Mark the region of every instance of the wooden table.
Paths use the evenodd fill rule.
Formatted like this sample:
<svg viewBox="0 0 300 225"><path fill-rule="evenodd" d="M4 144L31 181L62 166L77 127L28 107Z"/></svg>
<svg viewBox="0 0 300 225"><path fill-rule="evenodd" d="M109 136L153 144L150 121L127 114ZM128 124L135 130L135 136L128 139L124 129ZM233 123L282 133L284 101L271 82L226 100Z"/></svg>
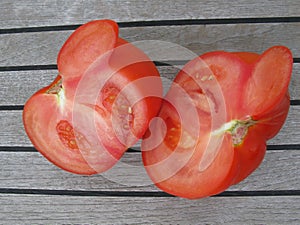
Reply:
<svg viewBox="0 0 300 225"><path fill-rule="evenodd" d="M2 0L0 4L0 86L0 224L185 224L300 224L300 71L300 2L296 0L269 0L259 1L241 0L237 1L223 0L158 1L134 0L123 1L39 0L16 1ZM263 164L246 180L217 196L192 201L169 196L152 185L142 169L140 151L130 151L126 153L121 163L107 173L89 177L70 174L52 165L35 150L24 132L21 115L24 103L34 92L54 79L57 73L55 62L58 51L66 39L77 26L88 21L103 18L117 20L120 26L120 36L130 41L151 40L169 41L185 47L199 54L209 51L217 50L261 52L273 45L285 45L291 49L294 57L293 78L290 86L291 104L288 118L281 132L272 140L268 142L268 149ZM157 62L161 75L167 77L174 76L176 71L173 67Z"/></svg>

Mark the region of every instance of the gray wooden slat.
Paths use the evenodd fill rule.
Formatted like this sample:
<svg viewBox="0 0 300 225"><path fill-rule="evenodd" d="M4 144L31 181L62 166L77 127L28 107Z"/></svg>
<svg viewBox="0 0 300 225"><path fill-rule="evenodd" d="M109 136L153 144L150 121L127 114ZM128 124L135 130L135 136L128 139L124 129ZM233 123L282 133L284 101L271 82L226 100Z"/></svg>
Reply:
<svg viewBox="0 0 300 225"><path fill-rule="evenodd" d="M101 1L93 0L86 1L76 0L59 1L53 0L41 0L35 1L31 0L23 1L16 1L2 0L0 4L0 27L3 28L62 25L79 24L86 22L90 20L108 18L121 22L134 21L168 20L187 19L235 18L272 17L299 16L300 6L298 1L291 0L283 1L278 0L250 1L244 0L232 1L228 0L224 1L220 0L201 0L197 1L191 0L187 1L173 0L167 0L163 2L158 0L150 1L128 0L130 1L99 0Z"/></svg>
<svg viewBox="0 0 300 225"><path fill-rule="evenodd" d="M297 150L293 150L267 151L263 161L259 167L247 178L238 184L229 188L229 190L235 191L244 190L242 191L255 190L300 190L299 176L300 178L300 163L299 159L300 153L298 148ZM290 168L285 171L284 167Z"/></svg>
<svg viewBox="0 0 300 225"><path fill-rule="evenodd" d="M291 106L290 109L288 116L285 122L285 123L280 131L274 138L269 140L267 144L274 145L295 144L299 144L300 136L300 128L299 130L300 124L300 106L298 105L296 106Z"/></svg>
<svg viewBox="0 0 300 225"><path fill-rule="evenodd" d="M299 48L300 41L297 35L300 35L300 22L295 23L244 24L200 25L174 26L150 27L124 28L120 30L120 36L125 38L131 42L143 40L157 40L176 44L186 48L198 55L206 52L218 50L233 51L250 51L260 53L264 51L268 48L275 45L285 45L291 49L295 57L299 57L300 53ZM159 49L162 49L160 54L155 56L155 60L166 59L164 60L180 59L181 48L178 52L171 50L168 45L165 48L163 44L159 45ZM190 55L185 54L181 57L184 59L190 59ZM155 49L156 42L150 49ZM172 54L167 54L170 50Z"/></svg>
<svg viewBox="0 0 300 225"><path fill-rule="evenodd" d="M157 48L158 42L169 42L189 49L197 54L201 54L205 52L217 50L236 51L252 51L261 53L268 48L274 45L285 45L291 49L295 57L300 57L300 38L300 23L272 23L268 24L241 24L219 25L199 25L175 26L140 27L120 29L120 36L132 42L141 41L145 43L149 43L148 50ZM56 58L60 48L72 31L50 31L48 32L5 34L0 36L0 49L2 57L0 60L0 67L7 66L37 65L56 64ZM180 58L181 49L178 51L170 49L167 44L159 43L160 54L151 59L156 60L166 59L170 60L177 59L186 59L186 54L184 58ZM168 46L161 50L163 45ZM153 43L149 40L157 40Z"/></svg>
<svg viewBox="0 0 300 225"><path fill-rule="evenodd" d="M293 69L292 76L289 87L289 91L290 93L291 99L300 99L300 63L294 63L293 65Z"/></svg>
<svg viewBox="0 0 300 225"><path fill-rule="evenodd" d="M18 224L21 220L23 224L175 224L271 224L288 224L295 225L300 223L299 210L300 212L300 196L268 197L218 197L202 199L197 201L193 201L176 198L150 198L144 197L138 198L116 197L92 197L60 196L24 195L1 195L0 196L1 209L0 214L1 224Z"/></svg>
<svg viewBox="0 0 300 225"><path fill-rule="evenodd" d="M16 110L2 110L0 113L0 146L33 146L25 133L24 128L22 122L22 111ZM267 143L272 144L299 144L300 136L300 105L291 106L287 119L284 126L274 139L272 139Z"/></svg>
<svg viewBox="0 0 300 225"><path fill-rule="evenodd" d="M34 93L38 90L45 86L49 85L55 78L57 74L57 70L34 70L30 71L12 71L0 72L0 96L6 96L0 99L0 105L24 105L27 99ZM300 64L296 62L293 66L293 73L289 88L291 97L292 100L300 99ZM176 67L168 66L159 66L158 69L163 79L163 83L166 90L178 72L180 70Z"/></svg>
<svg viewBox="0 0 300 225"><path fill-rule="evenodd" d="M0 114L0 145L5 146L32 146L31 142L30 141L25 132L22 120L22 111L18 111L12 110L14 111L1 111Z"/></svg>
<svg viewBox="0 0 300 225"><path fill-rule="evenodd" d="M69 173L64 171L50 163L39 152L0 152L0 188L39 189L62 190L108 191L158 191L147 175L142 164L141 153L127 153L123 156L121 161L110 170L104 173L91 176L82 176ZM230 191L252 191L275 190L300 190L299 178L300 174L300 150L297 150L268 151L262 163L258 169L246 179L240 183L229 188Z"/></svg>
<svg viewBox="0 0 300 225"><path fill-rule="evenodd" d="M28 98L41 88L50 84L54 80L57 75L57 70L34 70L32 71L12 71L0 72L0 95L3 96L0 100L0 105L24 105Z"/></svg>

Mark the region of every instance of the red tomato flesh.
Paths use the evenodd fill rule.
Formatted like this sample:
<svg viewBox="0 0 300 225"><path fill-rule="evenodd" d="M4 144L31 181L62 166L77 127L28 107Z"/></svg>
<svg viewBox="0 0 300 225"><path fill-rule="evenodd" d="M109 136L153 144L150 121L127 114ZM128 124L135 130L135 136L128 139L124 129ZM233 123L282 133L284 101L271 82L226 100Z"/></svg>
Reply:
<svg viewBox="0 0 300 225"><path fill-rule="evenodd" d="M193 199L215 195L246 178L257 168L263 159L266 149L266 141L278 133L286 118L289 108L289 102L288 87L291 75L293 61L291 52L284 46L274 46L266 51L261 55L246 52L232 53L219 51L207 53L187 63L176 77L163 103L159 115L159 122L152 124L152 133L148 133L142 144L142 153L144 165L150 177L159 188L173 195ZM155 137L154 131L165 136L164 141L157 143L159 139ZM193 103L188 106L183 102L189 101ZM183 91L179 91L175 86L180 86Z"/></svg>
<svg viewBox="0 0 300 225"><path fill-rule="evenodd" d="M144 53L133 45L118 37L118 27L115 22L108 20L100 20L87 23L78 28L69 38L63 46L58 55L58 70L59 74L53 83L37 92L24 105L23 120L25 129L34 146L50 161L62 169L79 174L93 174L105 171L112 167L129 147L135 143L147 130L149 122L157 113L161 104L162 86L156 67ZM145 83L152 85L152 90L144 88Z"/></svg>

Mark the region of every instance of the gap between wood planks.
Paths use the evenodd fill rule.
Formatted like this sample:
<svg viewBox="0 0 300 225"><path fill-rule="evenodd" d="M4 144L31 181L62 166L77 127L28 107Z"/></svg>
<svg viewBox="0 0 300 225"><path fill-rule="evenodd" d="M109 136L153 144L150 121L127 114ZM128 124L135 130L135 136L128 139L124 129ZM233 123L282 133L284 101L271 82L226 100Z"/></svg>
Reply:
<svg viewBox="0 0 300 225"><path fill-rule="evenodd" d="M38 152L34 147L22 146L0 146L0 152ZM283 145L267 145L267 149L268 151L272 151L291 150L300 150L300 144L287 144ZM136 148L128 148L126 152L127 153L134 153L141 152L141 150Z"/></svg>
<svg viewBox="0 0 300 225"><path fill-rule="evenodd" d="M4 111L17 110L23 110L24 106L25 105L0 105L0 111ZM292 106L296 106L300 105L300 100L296 99L297 100L290 100L290 105Z"/></svg>
<svg viewBox="0 0 300 225"><path fill-rule="evenodd" d="M23 195L21 194L44 195L54 195L77 196L97 196L104 197L102 196L117 197L177 197L161 191L93 191L71 190L60 190L38 189L24 189L4 188L0 188L0 194L18 194ZM266 191L225 191L217 195L211 197L239 197L268 196L300 196L300 190L270 190Z"/></svg>
<svg viewBox="0 0 300 225"><path fill-rule="evenodd" d="M57 65L55 64L50 64L48 65L34 65L16 66L0 66L0 72L11 71L21 71L40 70L57 70ZM184 60L175 60L177 61L171 60L173 61L154 61L154 64L157 66L163 66L184 65L188 62ZM293 63L300 63L300 58L293 58Z"/></svg>
<svg viewBox="0 0 300 225"><path fill-rule="evenodd" d="M263 17L261 18L235 18L213 19L189 19L175 20L143 21L119 22L118 24L120 28L129 27L135 27L156 26L170 26L193 25L198 25L221 24L225 24L258 23L291 23L300 22L300 17ZM18 33L33 32L61 31L64 30L74 30L83 24L77 24L75 25L48 26L31 27L19 28L14 28L0 29L0 34Z"/></svg>

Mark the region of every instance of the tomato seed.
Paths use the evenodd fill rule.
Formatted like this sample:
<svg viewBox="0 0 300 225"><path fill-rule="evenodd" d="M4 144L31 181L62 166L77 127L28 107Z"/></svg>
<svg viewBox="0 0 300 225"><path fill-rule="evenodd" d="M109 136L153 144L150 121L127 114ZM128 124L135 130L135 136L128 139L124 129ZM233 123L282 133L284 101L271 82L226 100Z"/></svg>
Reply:
<svg viewBox="0 0 300 225"><path fill-rule="evenodd" d="M133 112L131 107L128 107L128 113L130 114L134 113Z"/></svg>
<svg viewBox="0 0 300 225"><path fill-rule="evenodd" d="M124 124L123 127L123 129L128 130L130 129L128 128L130 128L128 124Z"/></svg>

